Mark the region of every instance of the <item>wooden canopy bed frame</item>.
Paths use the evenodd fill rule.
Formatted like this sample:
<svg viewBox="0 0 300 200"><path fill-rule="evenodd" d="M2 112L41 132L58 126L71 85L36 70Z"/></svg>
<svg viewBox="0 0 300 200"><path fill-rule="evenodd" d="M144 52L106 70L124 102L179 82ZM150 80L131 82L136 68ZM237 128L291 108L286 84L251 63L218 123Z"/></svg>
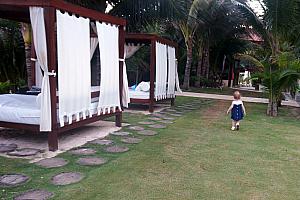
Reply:
<svg viewBox="0 0 300 200"><path fill-rule="evenodd" d="M24 1L16 0L0 0L0 18L18 21L21 22L30 23L29 7L33 6L44 8L45 24L48 55L48 70L56 72L58 71L57 62L56 17L56 10L60 10L66 12L74 14L97 21L118 25L119 35L119 58L122 58L124 54L125 32L126 20L111 16L92 10L68 3L61 0L28 0ZM77 128L87 124L92 123L107 117L115 116L116 126L121 127L122 114L122 110L117 109L115 113L107 113L100 115L95 114L90 118L83 119L81 117L79 121L73 120L72 124L67 124L63 127L60 127L57 112L57 103L60 101L56 94L57 90L57 76L50 76L49 78L50 85L51 107L51 117L52 121L51 128L51 132L42 132L48 134L48 144L50 152L58 150L58 136L63 132ZM40 125L34 125L1 121L0 122L0 127L28 130L36 133L40 133ZM119 91L121 103L122 101L123 75L123 61L119 60L119 74L120 78L119 82L120 92ZM90 97L99 97L100 93L99 91L97 92L92 92ZM34 77L34 64L32 64L33 74Z"/></svg>
<svg viewBox="0 0 300 200"><path fill-rule="evenodd" d="M138 33L126 33L125 38L125 43L128 44L137 44L146 45L150 46L151 50L150 51L150 92L149 99L130 98L130 103L137 104L145 104L149 105L149 112L152 113L154 112L154 105L157 103L165 101L170 101L172 107L175 103L175 98L168 98L161 100L156 100L155 97L155 84L156 62L156 43L158 42L175 48L176 53L176 57L177 57L178 49L178 44L170 40L161 37L154 34Z"/></svg>

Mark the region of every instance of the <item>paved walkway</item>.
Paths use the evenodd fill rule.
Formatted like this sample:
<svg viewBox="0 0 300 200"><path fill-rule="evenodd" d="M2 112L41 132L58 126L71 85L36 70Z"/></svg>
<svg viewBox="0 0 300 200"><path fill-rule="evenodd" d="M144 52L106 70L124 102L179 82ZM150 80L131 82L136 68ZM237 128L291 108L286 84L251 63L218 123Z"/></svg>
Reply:
<svg viewBox="0 0 300 200"><path fill-rule="evenodd" d="M177 91L176 95L179 96L194 97L210 99L225 100L231 101L233 98L232 96L228 95L209 94L205 93L196 93L188 92L178 93ZM262 98L246 97L242 97L243 102L260 103L266 104L268 103L268 99ZM300 108L300 104L295 101L291 100L287 101L283 101L282 104L283 105L285 106L298 107Z"/></svg>

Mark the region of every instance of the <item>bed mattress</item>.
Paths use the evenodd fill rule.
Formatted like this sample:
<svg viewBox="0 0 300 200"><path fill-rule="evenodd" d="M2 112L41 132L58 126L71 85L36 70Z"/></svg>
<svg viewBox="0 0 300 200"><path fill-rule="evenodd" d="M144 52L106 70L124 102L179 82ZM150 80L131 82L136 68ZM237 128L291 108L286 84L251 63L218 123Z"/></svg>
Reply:
<svg viewBox="0 0 300 200"><path fill-rule="evenodd" d="M130 99L150 99L150 92L137 91L130 89L129 92Z"/></svg>
<svg viewBox="0 0 300 200"><path fill-rule="evenodd" d="M37 96L28 95L8 94L3 94L5 95L0 95L0 121L6 122L17 123L27 124L34 125L39 125L40 112L40 108L39 107L36 100ZM95 114L97 111L98 102L96 99L92 99L91 108Z"/></svg>

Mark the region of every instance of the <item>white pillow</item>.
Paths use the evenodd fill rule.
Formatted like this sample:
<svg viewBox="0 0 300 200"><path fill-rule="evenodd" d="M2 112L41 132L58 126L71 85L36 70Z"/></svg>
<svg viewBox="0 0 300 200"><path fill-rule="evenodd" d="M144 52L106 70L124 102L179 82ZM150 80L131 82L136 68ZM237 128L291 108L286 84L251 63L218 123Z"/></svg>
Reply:
<svg viewBox="0 0 300 200"><path fill-rule="evenodd" d="M138 91L149 92L150 90L150 82L142 82L136 87L136 91Z"/></svg>

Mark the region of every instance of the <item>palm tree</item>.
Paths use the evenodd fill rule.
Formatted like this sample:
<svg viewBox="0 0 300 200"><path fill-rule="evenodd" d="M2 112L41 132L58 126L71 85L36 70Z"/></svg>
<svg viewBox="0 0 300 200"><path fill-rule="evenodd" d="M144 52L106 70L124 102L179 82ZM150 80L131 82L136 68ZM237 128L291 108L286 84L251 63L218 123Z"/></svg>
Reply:
<svg viewBox="0 0 300 200"><path fill-rule="evenodd" d="M247 16L255 31L261 35L265 42L265 49L270 53L266 56L266 60L268 68L269 69L265 69L265 73L270 73L268 87L270 92L269 103L267 113L271 116L277 116L278 90L275 88L278 88L277 83L281 83L278 78L274 77L276 75L280 77L278 74L282 73L278 63L280 57L283 50L282 48L284 43L288 42L293 49L293 45L299 44L299 38L297 32L299 32L300 25L299 21L300 11L299 12L300 6L298 0L291 0L287 1L281 0L258 0L264 12L263 16L259 17L250 9L240 5L241 8Z"/></svg>

